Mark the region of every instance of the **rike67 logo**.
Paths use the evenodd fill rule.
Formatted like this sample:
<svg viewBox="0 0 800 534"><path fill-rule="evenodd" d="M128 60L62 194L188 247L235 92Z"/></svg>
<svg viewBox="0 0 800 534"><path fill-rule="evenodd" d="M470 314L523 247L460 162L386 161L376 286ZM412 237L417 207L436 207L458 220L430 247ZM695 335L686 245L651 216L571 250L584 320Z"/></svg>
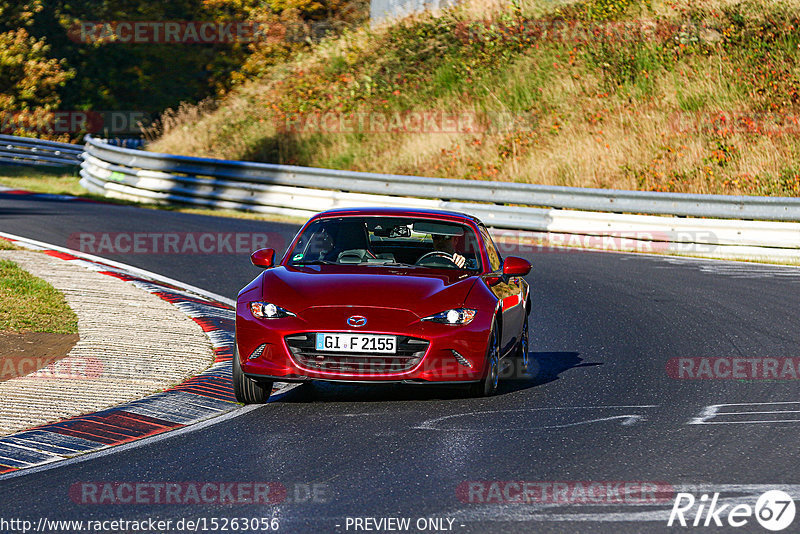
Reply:
<svg viewBox="0 0 800 534"><path fill-rule="evenodd" d="M744 526L751 522L753 518L764 528L771 531L782 531L792 524L796 514L795 504L791 496L782 490L770 490L761 495L758 499L754 507L747 503L720 502L720 493L714 493L711 497L704 493L698 500L692 493L677 493L667 525L669 526L720 527L725 525L736 528Z"/></svg>

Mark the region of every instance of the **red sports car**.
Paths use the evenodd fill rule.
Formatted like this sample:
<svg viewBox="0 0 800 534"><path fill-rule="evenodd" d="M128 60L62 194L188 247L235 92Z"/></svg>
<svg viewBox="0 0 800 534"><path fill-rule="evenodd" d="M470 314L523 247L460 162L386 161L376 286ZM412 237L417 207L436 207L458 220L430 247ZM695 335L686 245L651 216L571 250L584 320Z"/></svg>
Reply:
<svg viewBox="0 0 800 534"><path fill-rule="evenodd" d="M251 254L252 263L266 270L240 291L237 301L233 380L236 399L244 403L264 403L269 397L273 382L321 381L469 384L473 395L486 396L496 392L499 377L505 357L516 357L520 371L528 370L528 316L531 306L529 287L523 277L531 271L530 262L513 256L502 259L485 226L477 218L460 213L417 209L362 208L329 210L312 217L295 237L280 262L273 265L274 250L264 248Z"/></svg>

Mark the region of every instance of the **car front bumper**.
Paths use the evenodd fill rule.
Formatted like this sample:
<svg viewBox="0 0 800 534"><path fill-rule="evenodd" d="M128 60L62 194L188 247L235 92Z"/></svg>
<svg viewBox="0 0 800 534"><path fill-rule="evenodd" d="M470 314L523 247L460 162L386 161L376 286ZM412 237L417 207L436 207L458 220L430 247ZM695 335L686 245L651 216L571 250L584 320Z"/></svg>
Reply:
<svg viewBox="0 0 800 534"><path fill-rule="evenodd" d="M342 329L333 327L343 324L339 318L314 321L313 329L307 321L297 317L288 317L280 319L260 320L241 312L237 315L236 328L237 346L242 370L248 376L255 379L281 381L297 381L318 380L352 382L456 383L477 381L483 377L489 328L476 319L468 325L453 326L414 319L400 329ZM418 355L405 370L391 370L398 365L385 365L384 360L391 360L390 356L378 354L351 354L305 351L299 356L296 343L292 341L319 332L340 332L356 334L366 333L398 336L398 340L411 338L428 344ZM345 358L345 364L329 363L336 358ZM356 312L347 309L348 314Z"/></svg>

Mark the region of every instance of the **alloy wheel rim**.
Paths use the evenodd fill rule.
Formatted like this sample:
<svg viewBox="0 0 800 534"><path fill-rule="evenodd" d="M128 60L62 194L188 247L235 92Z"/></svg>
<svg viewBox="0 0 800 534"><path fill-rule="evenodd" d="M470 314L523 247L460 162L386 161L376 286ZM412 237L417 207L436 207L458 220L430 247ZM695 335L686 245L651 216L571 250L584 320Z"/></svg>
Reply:
<svg viewBox="0 0 800 534"><path fill-rule="evenodd" d="M496 331L493 334L493 342L491 362L490 373L491 382L493 389L497 388L499 380L499 374L498 370L499 362L499 342L498 337Z"/></svg>
<svg viewBox="0 0 800 534"><path fill-rule="evenodd" d="M525 327L523 332L522 343L522 362L523 370L527 371L529 367L529 346L528 323L526 318Z"/></svg>

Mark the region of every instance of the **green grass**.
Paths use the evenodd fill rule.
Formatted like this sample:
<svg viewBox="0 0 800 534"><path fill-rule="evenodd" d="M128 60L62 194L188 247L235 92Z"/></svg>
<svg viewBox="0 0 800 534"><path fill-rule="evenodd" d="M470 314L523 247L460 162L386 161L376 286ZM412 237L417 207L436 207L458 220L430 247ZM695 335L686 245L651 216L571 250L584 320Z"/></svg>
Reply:
<svg viewBox="0 0 800 534"><path fill-rule="evenodd" d="M86 195L86 191L78 184L80 177L75 173L60 169L56 170L17 166L0 166L0 185L18 189L33 191L40 193L72 195Z"/></svg>
<svg viewBox="0 0 800 534"><path fill-rule="evenodd" d="M62 294L49 284L21 269L13 262L6 260L0 260L0 331L28 332L45 332L71 334L78 333L77 317L67 304Z"/></svg>

